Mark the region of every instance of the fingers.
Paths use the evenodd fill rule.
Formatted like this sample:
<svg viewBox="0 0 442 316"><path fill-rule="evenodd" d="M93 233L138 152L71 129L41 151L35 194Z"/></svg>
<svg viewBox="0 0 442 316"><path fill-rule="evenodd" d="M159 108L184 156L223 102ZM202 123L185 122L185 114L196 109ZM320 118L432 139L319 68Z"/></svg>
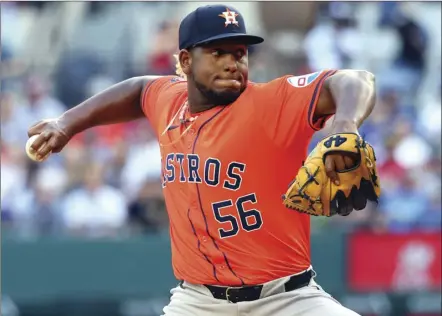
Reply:
<svg viewBox="0 0 442 316"><path fill-rule="evenodd" d="M29 138L33 136L41 133L41 129L40 126L42 122L37 122L28 129L28 136Z"/></svg>
<svg viewBox="0 0 442 316"><path fill-rule="evenodd" d="M363 210L366 206L367 202L367 198L364 196L363 192L355 187L354 187L351 192L350 195L354 209L358 211L361 210Z"/></svg>
<svg viewBox="0 0 442 316"><path fill-rule="evenodd" d="M352 201L349 199L344 199L346 198L342 199L342 202L340 202L339 209L339 214L342 216L347 216L352 212L354 208L353 209Z"/></svg>
<svg viewBox="0 0 442 316"><path fill-rule="evenodd" d="M48 132L44 132L40 134L39 134L30 147L31 151L36 152L38 152L44 143L48 142L47 141L50 137L50 133ZM34 135L36 135L35 133Z"/></svg>
<svg viewBox="0 0 442 316"><path fill-rule="evenodd" d="M334 184L338 185L340 184L339 177L336 171L335 160L332 158L334 157L330 155L326 157L325 164L325 168L327 176L329 177Z"/></svg>
<svg viewBox="0 0 442 316"><path fill-rule="evenodd" d="M363 193L363 194L368 200L373 201L377 203L379 199L379 197L377 196L373 186L369 181L362 181L360 189Z"/></svg>
<svg viewBox="0 0 442 316"><path fill-rule="evenodd" d="M56 120L52 119L48 119L50 120L41 120L32 125L28 130L28 137L32 137L32 136L41 134L42 133L49 127L50 128L52 128L51 123Z"/></svg>
<svg viewBox="0 0 442 316"><path fill-rule="evenodd" d="M70 137L66 133L58 124L58 119L46 119L38 122L29 128L28 132L28 136L35 138L29 148L30 152L36 154L37 158L41 159L51 153L56 153L60 152L69 141Z"/></svg>
<svg viewBox="0 0 442 316"><path fill-rule="evenodd" d="M333 157L335 162L336 170L337 171L342 171L346 169L346 164L344 160L344 157L340 155L334 155Z"/></svg>
<svg viewBox="0 0 442 316"><path fill-rule="evenodd" d="M54 147L55 139L56 138L50 138L49 140L42 144L42 145L37 151L37 158L41 159L52 153Z"/></svg>
<svg viewBox="0 0 442 316"><path fill-rule="evenodd" d="M349 156L343 156L344 163L345 165L345 169L349 169L355 167L356 163L356 160Z"/></svg>
<svg viewBox="0 0 442 316"><path fill-rule="evenodd" d="M351 200L347 198L346 198L345 194L341 191L337 191L335 198L331 201L330 205L331 213L334 214L338 214L342 216L346 216L350 214L353 210L353 205Z"/></svg>

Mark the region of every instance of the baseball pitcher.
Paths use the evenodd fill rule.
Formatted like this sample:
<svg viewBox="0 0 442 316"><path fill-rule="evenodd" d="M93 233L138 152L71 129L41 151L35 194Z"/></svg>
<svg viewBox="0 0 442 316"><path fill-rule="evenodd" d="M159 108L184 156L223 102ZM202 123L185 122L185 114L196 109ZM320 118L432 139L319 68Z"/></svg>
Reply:
<svg viewBox="0 0 442 316"><path fill-rule="evenodd" d="M310 216L345 216L356 210L364 209L368 201L377 202L380 191L373 148L358 134L358 128L373 109L375 101L374 77L370 72L359 70L325 70L301 76L286 75L267 83L254 83L248 80L248 46L264 42L261 37L247 34L243 17L234 7L220 5L210 5L197 8L182 20L179 30L179 53L177 57L177 76L151 77L136 77L117 84L85 101L57 118L38 122L29 129L29 136L39 135L32 145L32 151L42 159L51 153L59 153L74 135L94 126L124 122L145 117L150 122L157 136L162 156L162 185L170 222L173 270L179 284L173 289L170 304L164 308L164 316L219 316L242 315L265 316L348 316L357 314L342 306L316 283L310 256ZM334 116L331 134L323 139L308 156L307 149L314 133L322 128L330 116Z"/></svg>

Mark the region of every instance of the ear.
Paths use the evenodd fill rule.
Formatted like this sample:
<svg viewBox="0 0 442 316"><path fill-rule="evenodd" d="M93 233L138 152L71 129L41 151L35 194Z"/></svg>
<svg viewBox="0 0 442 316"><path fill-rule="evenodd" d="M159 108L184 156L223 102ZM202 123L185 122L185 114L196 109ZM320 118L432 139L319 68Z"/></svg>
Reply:
<svg viewBox="0 0 442 316"><path fill-rule="evenodd" d="M187 50L184 49L179 52L179 61L181 68L183 72L187 76L190 74L191 70L192 58L191 53Z"/></svg>

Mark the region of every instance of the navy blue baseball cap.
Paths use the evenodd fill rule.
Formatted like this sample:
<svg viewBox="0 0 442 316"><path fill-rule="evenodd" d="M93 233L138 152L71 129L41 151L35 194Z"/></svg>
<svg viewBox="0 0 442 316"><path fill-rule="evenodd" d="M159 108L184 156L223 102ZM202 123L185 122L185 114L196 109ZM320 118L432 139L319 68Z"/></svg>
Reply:
<svg viewBox="0 0 442 316"><path fill-rule="evenodd" d="M252 45L261 43L265 40L261 37L247 34L244 20L241 14L233 7L224 5L206 5L198 8L194 11L188 14L182 21L179 28L179 49L188 49L200 45L223 39L234 39L246 45Z"/></svg>

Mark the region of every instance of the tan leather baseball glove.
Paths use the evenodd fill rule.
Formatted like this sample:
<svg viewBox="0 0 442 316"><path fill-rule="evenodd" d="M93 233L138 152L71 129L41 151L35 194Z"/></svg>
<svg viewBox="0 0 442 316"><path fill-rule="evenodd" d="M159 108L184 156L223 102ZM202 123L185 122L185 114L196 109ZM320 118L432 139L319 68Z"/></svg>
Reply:
<svg viewBox="0 0 442 316"><path fill-rule="evenodd" d="M372 146L363 140L357 133L341 133L328 136L320 141L304 162L295 179L290 185L288 190L283 197L283 202L286 207L308 214L318 216L348 215L354 210L361 210L365 208L368 200L378 203L378 199L381 193L380 184L376 167L376 158ZM333 183L326 173L324 162L327 155L333 153L349 154L355 157L356 165L350 169L339 171L340 185Z"/></svg>

